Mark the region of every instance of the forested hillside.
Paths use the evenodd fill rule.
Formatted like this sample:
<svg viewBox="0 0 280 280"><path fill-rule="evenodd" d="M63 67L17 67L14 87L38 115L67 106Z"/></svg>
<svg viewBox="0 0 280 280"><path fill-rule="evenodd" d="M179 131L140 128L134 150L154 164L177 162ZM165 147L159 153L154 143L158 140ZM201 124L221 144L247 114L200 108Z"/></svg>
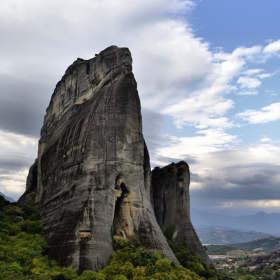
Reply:
<svg viewBox="0 0 280 280"><path fill-rule="evenodd" d="M252 241L251 242L243 243L232 244L233 247L244 250L253 251L271 252L272 251L280 248L280 238L274 237L268 237L270 238L265 238Z"/></svg>
<svg viewBox="0 0 280 280"><path fill-rule="evenodd" d="M176 264L168 259L162 258L158 252L150 253L132 236L129 242L121 238L114 241L114 246L115 252L112 257L110 264L102 270L95 272L87 270L80 276L71 268L60 267L53 261L48 259L47 254L48 245L43 237L43 227L42 223L39 219L39 212L37 208L34 204L29 204L21 207L16 203L11 203L5 200L3 196L0 196L0 274L3 279L11 280L40 279L71 280L69 279L88 280L101 279L105 280L146 279L187 279L192 280L215 279L232 279L225 275L217 274L216 271L205 266L201 261L199 257L188 251L186 244L181 244L170 241L168 241L176 256L183 266Z"/></svg>

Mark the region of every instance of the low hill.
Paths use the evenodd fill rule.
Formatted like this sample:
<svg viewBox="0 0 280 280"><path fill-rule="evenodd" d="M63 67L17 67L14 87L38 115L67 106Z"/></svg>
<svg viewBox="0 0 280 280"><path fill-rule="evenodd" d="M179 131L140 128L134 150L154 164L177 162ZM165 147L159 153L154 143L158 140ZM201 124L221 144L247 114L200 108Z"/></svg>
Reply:
<svg viewBox="0 0 280 280"><path fill-rule="evenodd" d="M232 246L239 249L250 251L257 251L270 252L274 250L276 250L280 248L280 238L273 237L270 237L266 238L253 241L247 243L231 244L231 246Z"/></svg>
<svg viewBox="0 0 280 280"><path fill-rule="evenodd" d="M271 252L280 249L280 238L273 237L270 237L266 238L260 239L245 243L241 243L225 245L207 245L207 251L208 255L221 254L226 254L231 251L238 250L243 250L247 252Z"/></svg>

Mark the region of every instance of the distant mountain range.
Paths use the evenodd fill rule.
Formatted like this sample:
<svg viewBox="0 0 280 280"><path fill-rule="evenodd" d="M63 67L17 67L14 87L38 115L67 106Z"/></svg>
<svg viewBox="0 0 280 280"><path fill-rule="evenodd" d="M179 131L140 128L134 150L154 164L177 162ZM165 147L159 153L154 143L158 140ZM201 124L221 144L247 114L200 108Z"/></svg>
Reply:
<svg viewBox="0 0 280 280"><path fill-rule="evenodd" d="M7 200L11 202L15 202L16 201L12 198L7 196L1 192L0 191L0 195L1 195Z"/></svg>
<svg viewBox="0 0 280 280"><path fill-rule="evenodd" d="M250 241L270 236L280 236L280 213L274 213L268 214L264 212L259 212L253 215L247 215L235 217L231 217L219 214L210 213L191 208L191 219L194 227L203 244L224 244L241 243Z"/></svg>

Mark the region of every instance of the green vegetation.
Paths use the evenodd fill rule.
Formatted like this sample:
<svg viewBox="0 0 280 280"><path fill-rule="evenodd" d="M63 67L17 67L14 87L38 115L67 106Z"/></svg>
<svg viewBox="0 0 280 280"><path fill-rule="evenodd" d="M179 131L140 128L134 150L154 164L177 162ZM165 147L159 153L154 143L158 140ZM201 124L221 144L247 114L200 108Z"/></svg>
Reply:
<svg viewBox="0 0 280 280"><path fill-rule="evenodd" d="M140 243L135 237L129 237L130 241L120 238L114 241L114 251L110 264L103 269L97 272L89 271L84 271L82 275L78 276L72 268L67 268L58 266L55 261L48 259L45 253L48 246L42 235L43 231L43 226L39 218L39 212L35 204L29 204L22 207L16 203L10 203L0 196L0 271L1 279L14 280L32 279L55 280L92 280L96 279L101 280L118 280L135 279L139 280L144 279L154 280L159 279L166 280L187 279L192 280L215 279L232 279L226 276L218 275L215 270L210 269L203 264L199 257L188 251L186 244L179 244L169 240L168 241L175 254L183 266L177 264L163 257L157 252L150 253ZM175 229L169 229L173 235Z"/></svg>
<svg viewBox="0 0 280 280"><path fill-rule="evenodd" d="M246 266L242 267L237 264L239 263L236 263L237 259L230 258L232 259L215 261L216 267L222 272L229 275L229 273L233 280L252 280L256 279L269 280L276 280L280 279L280 264L278 263L269 263L263 264L256 266L249 266L251 267ZM242 261L242 259L238 259L238 261Z"/></svg>
<svg viewBox="0 0 280 280"><path fill-rule="evenodd" d="M42 223L39 219L39 212L35 204L29 204L21 206L16 203L10 203L0 196L0 278L10 280L40 279L45 280L134 280L154 280L158 279L165 280L187 279L202 280L206 279L219 280L241 280L260 279L269 280L280 279L280 263L268 263L253 267L241 267L237 264L243 260L249 258L248 253L244 252L245 257L231 257L224 260L218 260L216 263L219 272L206 266L198 256L189 251L186 243L178 243L171 240L176 230L176 226L170 226L166 229L165 233L168 243L179 261L183 265L178 265L162 256L156 252L151 253L146 250L135 237L129 237L129 241L119 238L114 241L114 252L110 263L103 269L97 272L86 270L79 276L71 267L67 268L58 266L55 261L49 260L45 253L48 247L43 235L44 228ZM279 238L272 237L243 244L234 244L233 246L213 245L208 245L208 254L225 254L230 251L235 252L236 248L248 250L254 250L257 248L264 248L269 249L279 245Z"/></svg>
<svg viewBox="0 0 280 280"><path fill-rule="evenodd" d="M40 279L62 279L77 279L76 272L71 268L64 268L60 267L53 261L48 260L47 256L44 256L44 252L47 248L47 244L42 235L43 231L43 227L42 222L38 220L39 216L39 212L37 208L34 204L29 204L21 207L15 203L10 203L0 196L0 271L1 279L13 280Z"/></svg>
<svg viewBox="0 0 280 280"><path fill-rule="evenodd" d="M206 279L214 277L216 275L216 271L213 269L208 268L202 261L200 257L189 251L186 243L179 243L169 240L168 241L168 242L175 255L183 267L187 268L195 272L202 277L205 277Z"/></svg>
<svg viewBox="0 0 280 280"><path fill-rule="evenodd" d="M115 240L114 247L115 251L109 265L97 273L98 276L104 275L106 280L121 279L166 279L193 279L195 280L204 279L192 271L174 263L167 259L163 258L158 252L150 253L134 238L130 238L132 241L126 241L120 237L119 239Z"/></svg>
<svg viewBox="0 0 280 280"><path fill-rule="evenodd" d="M228 245L207 245L207 253L210 255L218 255L222 254L226 255L229 251L243 250L245 255L246 251L247 253L251 251L258 252L270 252L279 248L280 246L280 238L274 237L268 237L270 238L259 239L257 240L244 243L240 243Z"/></svg>

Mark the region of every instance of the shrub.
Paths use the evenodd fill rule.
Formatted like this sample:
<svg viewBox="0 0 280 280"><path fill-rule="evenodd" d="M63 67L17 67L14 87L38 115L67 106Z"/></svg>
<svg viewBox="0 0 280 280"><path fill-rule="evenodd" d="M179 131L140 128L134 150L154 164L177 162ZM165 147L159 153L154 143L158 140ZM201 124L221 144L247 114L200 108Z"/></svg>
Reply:
<svg viewBox="0 0 280 280"><path fill-rule="evenodd" d="M27 220L23 222L20 225L21 230L31 234L43 234L44 229L43 224L41 221L33 221Z"/></svg>

